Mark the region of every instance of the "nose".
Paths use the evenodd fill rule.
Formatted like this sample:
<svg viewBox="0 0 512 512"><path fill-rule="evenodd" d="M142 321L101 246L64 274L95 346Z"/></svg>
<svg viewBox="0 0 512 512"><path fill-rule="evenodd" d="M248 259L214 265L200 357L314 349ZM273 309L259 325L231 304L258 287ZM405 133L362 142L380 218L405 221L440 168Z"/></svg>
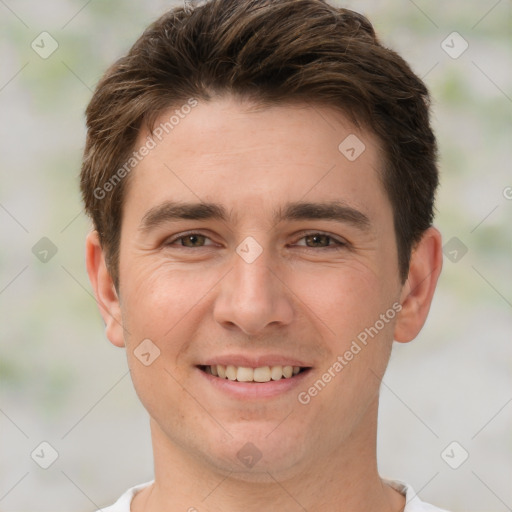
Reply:
<svg viewBox="0 0 512 512"><path fill-rule="evenodd" d="M284 277L279 271L268 250L263 250L256 260L250 262L245 260L236 253L233 256L233 268L222 280L220 284L220 290L216 298L214 309L214 317L217 322L225 327L237 327L247 335L257 335L263 333L267 326L282 327L291 323L293 316L292 292L286 285Z"/></svg>

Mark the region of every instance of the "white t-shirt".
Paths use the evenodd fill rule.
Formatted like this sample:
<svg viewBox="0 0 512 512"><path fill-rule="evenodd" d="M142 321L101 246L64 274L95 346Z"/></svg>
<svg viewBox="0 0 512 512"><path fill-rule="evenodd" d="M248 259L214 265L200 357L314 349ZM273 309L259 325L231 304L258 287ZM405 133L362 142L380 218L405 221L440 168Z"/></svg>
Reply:
<svg viewBox="0 0 512 512"><path fill-rule="evenodd" d="M439 508L421 501L412 488L408 485L400 481L394 480L385 480L383 481L405 496L406 502L404 512L448 512L447 510ZM127 490L113 505L99 510L96 512L130 512L130 506L135 494L144 488L152 484L154 480L141 484L140 484Z"/></svg>

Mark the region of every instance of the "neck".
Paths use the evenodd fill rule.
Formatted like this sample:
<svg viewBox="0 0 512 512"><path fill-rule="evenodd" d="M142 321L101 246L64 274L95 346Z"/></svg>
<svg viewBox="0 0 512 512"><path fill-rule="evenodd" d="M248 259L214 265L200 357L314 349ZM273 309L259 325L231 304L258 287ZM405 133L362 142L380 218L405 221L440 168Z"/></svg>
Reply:
<svg viewBox="0 0 512 512"><path fill-rule="evenodd" d="M155 484L137 494L132 503L131 512L154 512L167 509L195 512L229 512L271 510L290 512L302 509L311 512L329 511L344 512L366 512L370 510L378 512L402 511L406 502L403 496L383 483L378 474L376 459L376 431L378 399L368 409L353 434L342 440L339 445L330 447L328 457L318 457L295 465L285 472L277 473L266 471L251 474L250 481L245 474L241 479L235 471L225 472L197 459L169 440L163 431L151 419L151 428L155 466Z"/></svg>

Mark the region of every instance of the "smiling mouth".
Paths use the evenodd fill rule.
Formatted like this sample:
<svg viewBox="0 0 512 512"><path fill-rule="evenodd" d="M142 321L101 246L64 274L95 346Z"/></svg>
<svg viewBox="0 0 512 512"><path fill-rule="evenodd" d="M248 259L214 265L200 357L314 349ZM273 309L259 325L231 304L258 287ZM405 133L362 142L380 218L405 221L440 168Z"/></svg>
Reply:
<svg viewBox="0 0 512 512"><path fill-rule="evenodd" d="M231 365L207 365L209 366L201 365L197 368L208 374L223 379L240 382L264 383L284 379L290 379L311 369L310 367L288 366L265 366L256 368L244 367L239 367Z"/></svg>

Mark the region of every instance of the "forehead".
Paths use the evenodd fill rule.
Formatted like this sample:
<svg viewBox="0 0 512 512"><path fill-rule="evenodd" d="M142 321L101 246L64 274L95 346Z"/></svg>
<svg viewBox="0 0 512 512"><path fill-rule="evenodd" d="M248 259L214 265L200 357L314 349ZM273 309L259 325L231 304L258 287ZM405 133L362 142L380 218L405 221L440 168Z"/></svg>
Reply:
<svg viewBox="0 0 512 512"><path fill-rule="evenodd" d="M193 108L176 106L162 113L155 122L153 134L141 130L135 149L142 147L151 137L155 145L137 165L131 175L127 195L148 207L162 201L173 199L224 203L234 218L256 213L261 217L267 210L271 216L285 202L304 200L311 201L323 200L344 202L370 212L388 206L380 178L383 162L380 145L372 133L357 128L338 111L324 106L307 104L287 105L257 108L252 104L229 96L209 102L199 101Z"/></svg>

